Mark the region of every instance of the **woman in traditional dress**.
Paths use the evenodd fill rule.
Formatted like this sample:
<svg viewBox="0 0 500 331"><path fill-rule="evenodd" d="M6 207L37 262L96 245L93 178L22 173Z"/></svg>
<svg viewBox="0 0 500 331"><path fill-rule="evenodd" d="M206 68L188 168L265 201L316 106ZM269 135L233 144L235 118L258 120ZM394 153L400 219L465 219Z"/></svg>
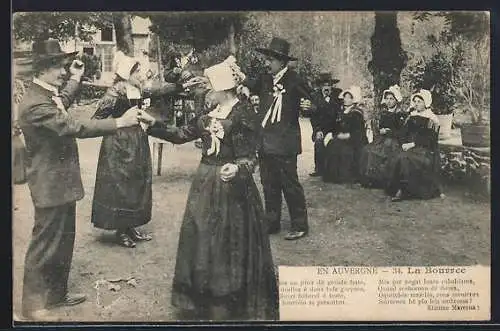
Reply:
<svg viewBox="0 0 500 331"><path fill-rule="evenodd" d="M378 188L382 188L386 187L389 180L390 171L389 167L394 158L401 151L401 144L400 140L403 126L409 113L403 111L400 105L402 100L402 96L398 85L393 85L383 92L382 105L386 108L380 113L377 123L378 131L379 135L375 137L374 141L363 148L361 153L360 162L360 168L361 184L366 187Z"/></svg>
<svg viewBox="0 0 500 331"><path fill-rule="evenodd" d="M412 107L410 115L405 124L405 132L403 138L402 150L395 159L387 189L387 193L391 196L393 201L397 201L410 198L427 199L438 197L441 193L441 189L439 180L440 164L440 158L438 144L439 121L436 115L431 111L432 97L431 93L427 90L422 89L411 96Z"/></svg>
<svg viewBox="0 0 500 331"><path fill-rule="evenodd" d="M143 128L138 125L133 127L119 129L116 133L103 138L99 155L92 208L91 221L96 228L108 230L115 230L118 243L125 247L132 248L136 246L136 241L148 241L152 239L151 235L140 232L135 228L141 226L151 221L152 197L152 172L151 157L148 136ZM96 112L93 117L99 119L110 117L117 118L132 106L142 107L143 97L141 87L145 77L138 60L122 54L116 64L116 76L113 84L100 101ZM169 84L159 87L155 87L154 93L158 94L173 93L183 89L175 84Z"/></svg>
<svg viewBox="0 0 500 331"><path fill-rule="evenodd" d="M256 162L256 153L259 142L259 124L251 105L238 99L235 88L241 80L241 73L237 67L224 62L205 71L212 89L211 93L217 100L218 106L207 114L201 114L188 125L177 128L156 123L148 114L139 115L139 119L151 125L147 132L156 137L178 144L202 138L202 158L190 190L180 233L172 294L172 303L182 314L181 319L207 320L276 320L278 315L278 299L277 284L267 229L263 217L263 208L259 193L252 176Z"/></svg>
<svg viewBox="0 0 500 331"><path fill-rule="evenodd" d="M358 104L361 100L361 89L357 86L353 86L342 92L338 97L343 100L342 111L337 119L335 134L329 133L324 137L325 151L325 165L323 176L324 182L343 183L353 183L359 180L359 158L362 147L368 143L366 135L364 117L363 111Z"/></svg>

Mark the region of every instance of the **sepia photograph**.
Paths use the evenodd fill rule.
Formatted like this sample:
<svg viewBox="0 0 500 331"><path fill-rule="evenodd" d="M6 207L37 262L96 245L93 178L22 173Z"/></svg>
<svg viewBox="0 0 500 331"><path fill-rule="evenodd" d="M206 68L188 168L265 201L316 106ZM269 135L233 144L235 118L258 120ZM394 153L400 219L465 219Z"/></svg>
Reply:
<svg viewBox="0 0 500 331"><path fill-rule="evenodd" d="M16 12L12 14L12 268L13 324L50 322L117 322L154 323L253 321L364 321L411 320L484 321L490 319L491 209L490 158L490 12L482 11L257 11L55 12Z"/></svg>

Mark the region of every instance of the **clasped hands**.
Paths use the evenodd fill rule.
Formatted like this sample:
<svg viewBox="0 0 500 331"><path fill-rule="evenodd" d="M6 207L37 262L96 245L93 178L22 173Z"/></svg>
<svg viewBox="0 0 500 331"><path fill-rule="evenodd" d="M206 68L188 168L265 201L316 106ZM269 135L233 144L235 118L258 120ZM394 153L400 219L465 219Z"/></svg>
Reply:
<svg viewBox="0 0 500 331"><path fill-rule="evenodd" d="M239 169L237 164L232 163L227 163L221 168L220 173L220 177L223 182L228 182L232 180L236 175Z"/></svg>

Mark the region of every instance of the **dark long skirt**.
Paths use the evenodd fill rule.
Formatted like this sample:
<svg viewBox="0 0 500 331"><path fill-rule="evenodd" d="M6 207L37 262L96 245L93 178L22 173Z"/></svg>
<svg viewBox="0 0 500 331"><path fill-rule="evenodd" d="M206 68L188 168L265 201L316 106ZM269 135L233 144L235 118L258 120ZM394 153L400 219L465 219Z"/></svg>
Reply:
<svg viewBox="0 0 500 331"><path fill-rule="evenodd" d="M115 134L103 137L98 162L92 210L92 223L98 228L112 230L141 226L151 221L152 199L152 170L150 149L147 135L140 126L127 128L119 129Z"/></svg>
<svg viewBox="0 0 500 331"><path fill-rule="evenodd" d="M334 138L336 139L330 141L326 147L325 152L323 180L326 182L337 183L353 183L357 181L359 176L359 160L360 148L351 144L348 140L342 140Z"/></svg>
<svg viewBox="0 0 500 331"><path fill-rule="evenodd" d="M439 177L439 153L430 151L431 150L421 147L415 147L410 150L401 152L394 160L392 168L391 178L387 188L387 194L394 196L400 188L404 198L429 199L434 198L440 195L441 191Z"/></svg>
<svg viewBox="0 0 500 331"><path fill-rule="evenodd" d="M227 314L221 319L254 320L276 320L278 315L278 299L277 284L269 240L263 218L262 203L252 176L236 177L230 182L225 183L220 180L220 166L201 164L191 187L180 233L172 295L172 304L183 312L190 311L190 317L194 319L220 319L214 312L219 308Z"/></svg>
<svg viewBox="0 0 500 331"><path fill-rule="evenodd" d="M382 188L386 187L390 179L391 171L390 167L392 164L395 157L400 153L401 149L398 140L392 137L388 137L380 136L371 143L363 147L360 157L360 171L359 169L361 183L366 186Z"/></svg>

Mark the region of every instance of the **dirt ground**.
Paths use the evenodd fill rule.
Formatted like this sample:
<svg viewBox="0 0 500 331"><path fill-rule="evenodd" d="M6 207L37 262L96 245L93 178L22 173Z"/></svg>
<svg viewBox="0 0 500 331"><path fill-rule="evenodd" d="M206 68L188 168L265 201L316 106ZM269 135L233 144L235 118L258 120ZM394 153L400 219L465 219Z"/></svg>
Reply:
<svg viewBox="0 0 500 331"><path fill-rule="evenodd" d="M319 179L307 176L313 167L313 146L309 139L311 128L308 120L301 120L304 151L298 162L299 176L305 189L310 223L310 235L302 240L292 242L283 240L283 233L271 236L275 265L307 266L315 265L362 266L388 266L459 265L490 264L490 203L472 198L465 187L447 188L445 200L390 202L382 191L365 189L357 186L326 184ZM92 228L90 221L91 206L100 138L79 140L81 169L86 195L77 205L77 233L69 287L71 291L88 294L88 300L83 304L70 308L62 308L56 312L63 320L96 322L115 321L171 321L175 319L170 302L171 283L174 269L179 230L189 188L199 160L199 150L191 143L179 146L165 145L161 176L153 176L153 220L143 229L154 234L154 241L138 244L134 250L114 245L112 234ZM14 186L13 243L13 276L14 312L19 311L22 286L23 263L33 224L33 209L27 185ZM87 116L89 112L79 108L77 116ZM288 222L288 214L284 206L284 219ZM259 176L255 176L260 187Z"/></svg>

